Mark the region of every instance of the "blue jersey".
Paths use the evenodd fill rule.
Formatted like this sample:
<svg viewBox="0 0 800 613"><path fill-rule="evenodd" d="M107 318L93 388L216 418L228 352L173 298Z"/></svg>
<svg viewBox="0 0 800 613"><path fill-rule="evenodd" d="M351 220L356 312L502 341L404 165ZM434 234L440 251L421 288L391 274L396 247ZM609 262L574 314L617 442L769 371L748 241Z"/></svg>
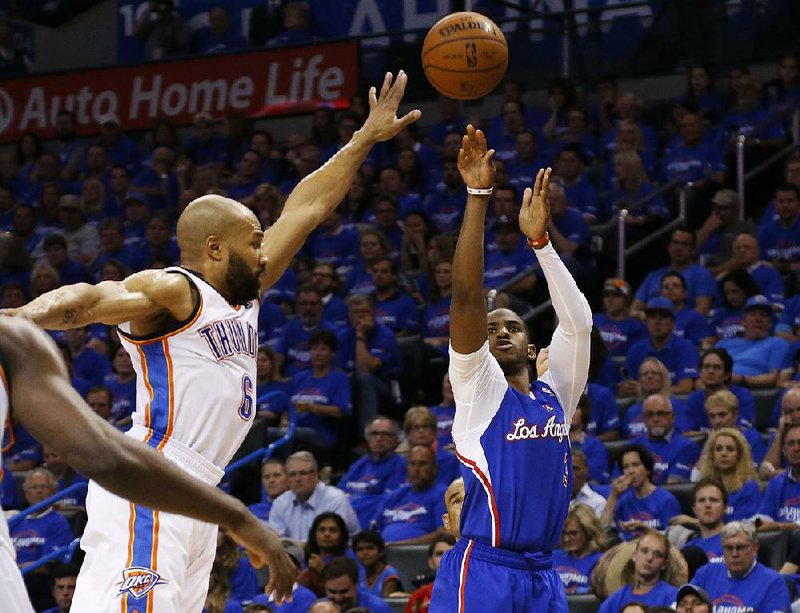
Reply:
<svg viewBox="0 0 800 613"><path fill-rule="evenodd" d="M758 484L755 480L748 480L737 490L728 493L728 505L725 515L725 522L747 520L751 518L757 514L761 500L761 491Z"/></svg>
<svg viewBox="0 0 800 613"><path fill-rule="evenodd" d="M780 220L773 221L764 226L759 233L759 244L761 251L761 259L769 261L792 262L800 261L800 216L790 226L785 227Z"/></svg>
<svg viewBox="0 0 800 613"><path fill-rule="evenodd" d="M723 611L727 613L743 613L754 611L761 613L784 613L791 610L790 598L788 588L782 576L777 572L757 562L752 570L742 578L730 577L726 564L706 564L698 570L692 582L706 591L713 602L715 611Z"/></svg>
<svg viewBox="0 0 800 613"><path fill-rule="evenodd" d="M494 251L488 254L485 259L484 280L484 285L487 289L500 288L523 271L537 267L537 261L530 248L526 245L521 245L509 252Z"/></svg>
<svg viewBox="0 0 800 613"><path fill-rule="evenodd" d="M711 320L711 324L715 329L716 334L720 339L735 337L741 337L744 333L743 323L744 311L731 309L721 306L712 310L710 314Z"/></svg>
<svg viewBox="0 0 800 613"><path fill-rule="evenodd" d="M677 588L661 580L646 594L634 594L632 585L626 585L611 594L600 606L599 613L616 613L622 610L625 604L632 602L639 602L649 606L659 606L672 607L675 603L678 590Z"/></svg>
<svg viewBox="0 0 800 613"><path fill-rule="evenodd" d="M437 420L437 436L438 444L440 448L453 444L452 433L452 429L455 412L455 407L438 405L430 408Z"/></svg>
<svg viewBox="0 0 800 613"><path fill-rule="evenodd" d="M406 459L399 455L394 453L387 458L376 462L369 454L354 462L336 486L349 494L351 504L358 517L361 526L369 527L376 514L383 504L388 493L396 489L405 482L407 473Z"/></svg>
<svg viewBox="0 0 800 613"><path fill-rule="evenodd" d="M293 377L291 385L291 401L296 404L307 404L332 405L338 407L344 416L352 414L351 388L347 375L339 369L333 368L322 377L315 377L311 369L300 371ZM329 445L336 443L338 419L317 413L305 412L297 412L297 426L310 428Z"/></svg>
<svg viewBox="0 0 800 613"><path fill-rule="evenodd" d="M310 355L310 340L313 333L317 330L328 330L338 335L342 332L338 327L329 322L322 320L318 326L310 328L306 328L299 319L294 319L286 324L281 331L274 349L276 353L282 354L285 358L284 369L286 375L292 376L305 369L310 368L311 364Z"/></svg>
<svg viewBox="0 0 800 613"><path fill-rule="evenodd" d="M591 573L598 561L602 556L603 552L598 551L587 555L581 558L576 558L560 549L553 551L553 568L560 576L565 588L567 594L584 594L589 593Z"/></svg>
<svg viewBox="0 0 800 613"><path fill-rule="evenodd" d="M692 546L698 547L703 550L710 562L717 562L724 563L721 538L719 533L711 537L705 538L698 536L686 542L685 547Z"/></svg>
<svg viewBox="0 0 800 613"><path fill-rule="evenodd" d="M442 526L442 517L446 510L444 504L444 494L447 486L436 484L426 490L418 491L414 490L410 484L406 484L388 495L383 507L376 517L378 529L387 543L420 537L435 531Z"/></svg>
<svg viewBox="0 0 800 613"><path fill-rule="evenodd" d="M733 359L733 373L739 375L756 375L768 373L773 370L778 370L783 367L785 356L789 346L788 342L784 339L779 337L767 337L763 339L753 340L738 338L723 339L716 346L725 349Z"/></svg>
<svg viewBox="0 0 800 613"><path fill-rule="evenodd" d="M660 531L666 530L669 525L669 519L682 513L681 507L674 495L667 491L657 487L652 493L643 498L638 498L634 489L629 488L619 496L614 515L615 521L619 529L619 534L626 540L630 540L638 536L631 531L621 530L620 523L632 520L637 520L654 529Z"/></svg>
<svg viewBox="0 0 800 613"><path fill-rule="evenodd" d="M777 522L800 523L800 481L796 480L791 469L771 479L763 493L757 515L765 516Z"/></svg>
<svg viewBox="0 0 800 613"><path fill-rule="evenodd" d="M375 315L376 321L384 325L396 334L403 331L411 333L416 333L420 331L419 312L417 304L409 295L398 291L389 298L384 300L375 299L374 303Z"/></svg>
<svg viewBox="0 0 800 613"><path fill-rule="evenodd" d="M684 338L699 346L704 338L715 335L715 330L708 322L704 316L690 307L685 306L675 314L675 321L674 334Z"/></svg>

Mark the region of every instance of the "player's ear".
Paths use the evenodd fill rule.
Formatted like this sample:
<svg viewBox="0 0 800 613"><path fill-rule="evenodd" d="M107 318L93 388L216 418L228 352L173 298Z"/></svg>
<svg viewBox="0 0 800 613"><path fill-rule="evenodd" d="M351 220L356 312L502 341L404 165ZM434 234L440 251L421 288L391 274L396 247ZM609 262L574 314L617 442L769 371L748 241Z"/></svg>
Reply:
<svg viewBox="0 0 800 613"><path fill-rule="evenodd" d="M535 345L529 342L528 347L528 352L527 357L529 362L535 362L536 360L537 353L537 349Z"/></svg>
<svg viewBox="0 0 800 613"><path fill-rule="evenodd" d="M223 256L223 247L222 242L219 236L213 234L206 237L206 251L208 256L215 261L220 261Z"/></svg>

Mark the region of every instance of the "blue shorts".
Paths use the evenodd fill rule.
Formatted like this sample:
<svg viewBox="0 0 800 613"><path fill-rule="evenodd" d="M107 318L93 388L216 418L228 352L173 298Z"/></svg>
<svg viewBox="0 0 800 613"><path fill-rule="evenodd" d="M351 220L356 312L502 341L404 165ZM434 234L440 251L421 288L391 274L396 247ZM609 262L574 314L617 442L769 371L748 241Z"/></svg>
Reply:
<svg viewBox="0 0 800 613"><path fill-rule="evenodd" d="M489 611L536 613L564 613L568 611L565 590L558 573L552 569L552 555L543 553L518 553L496 548L463 538L458 540L454 548L444 554L434 585L429 611L433 613L482 613Z"/></svg>

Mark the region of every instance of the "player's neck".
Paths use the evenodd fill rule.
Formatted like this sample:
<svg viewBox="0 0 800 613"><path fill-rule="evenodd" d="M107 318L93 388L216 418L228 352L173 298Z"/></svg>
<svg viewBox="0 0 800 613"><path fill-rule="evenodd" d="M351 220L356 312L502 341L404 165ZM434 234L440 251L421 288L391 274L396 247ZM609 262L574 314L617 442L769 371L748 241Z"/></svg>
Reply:
<svg viewBox="0 0 800 613"><path fill-rule="evenodd" d="M519 373L506 376L507 381L510 386L524 394L528 394L530 390L530 377L527 368L523 368Z"/></svg>

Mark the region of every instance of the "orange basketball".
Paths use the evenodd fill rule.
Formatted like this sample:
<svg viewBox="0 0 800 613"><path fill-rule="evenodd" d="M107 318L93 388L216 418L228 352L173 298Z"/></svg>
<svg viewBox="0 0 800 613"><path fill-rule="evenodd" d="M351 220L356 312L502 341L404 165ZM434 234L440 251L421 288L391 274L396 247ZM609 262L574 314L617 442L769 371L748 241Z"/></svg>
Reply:
<svg viewBox="0 0 800 613"><path fill-rule="evenodd" d="M491 92L502 80L508 64L508 47L503 33L497 25L487 17L474 12L459 12L445 16L433 25L424 39L421 58L424 72L432 86L440 93L450 98L463 100L479 98Z"/></svg>

